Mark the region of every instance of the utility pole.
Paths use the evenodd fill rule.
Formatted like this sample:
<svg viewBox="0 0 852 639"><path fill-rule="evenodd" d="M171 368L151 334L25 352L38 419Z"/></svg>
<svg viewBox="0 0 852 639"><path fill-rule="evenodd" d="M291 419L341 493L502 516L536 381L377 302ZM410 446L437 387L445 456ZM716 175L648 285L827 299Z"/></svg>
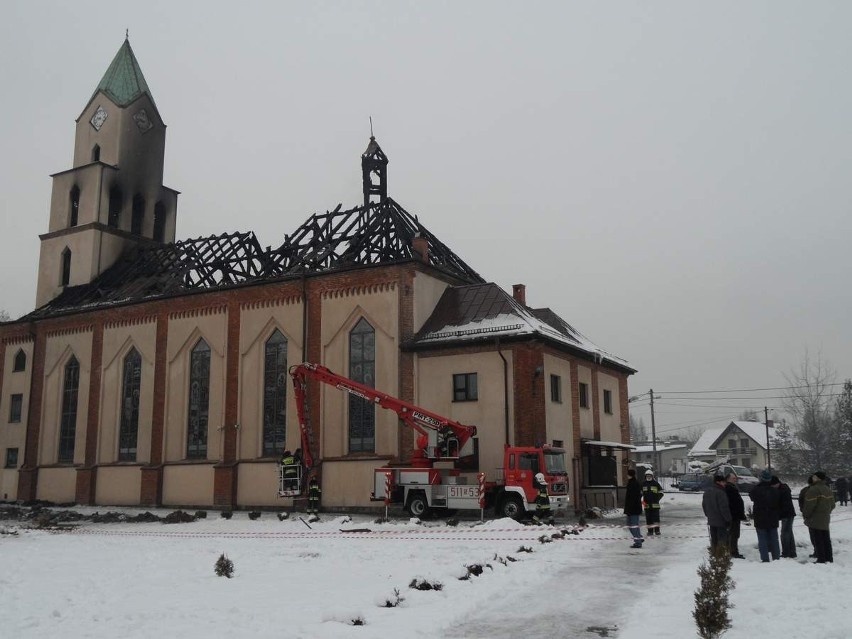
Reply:
<svg viewBox="0 0 852 639"><path fill-rule="evenodd" d="M659 462L657 454L657 449L655 425L654 400L654 393L652 388L649 392L650 398L651 424L652 434L652 447L654 463L654 470L655 476L659 476L660 473Z"/></svg>
<svg viewBox="0 0 852 639"><path fill-rule="evenodd" d="M766 448L767 466L770 471L772 469L771 464L770 442L769 431L768 408L765 406L764 410L765 412L766 443Z"/></svg>

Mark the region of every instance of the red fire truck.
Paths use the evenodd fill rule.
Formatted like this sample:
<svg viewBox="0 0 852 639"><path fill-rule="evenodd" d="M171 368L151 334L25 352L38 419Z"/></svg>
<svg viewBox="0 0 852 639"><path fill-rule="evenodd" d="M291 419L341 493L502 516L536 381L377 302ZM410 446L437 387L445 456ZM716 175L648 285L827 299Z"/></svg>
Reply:
<svg viewBox="0 0 852 639"><path fill-rule="evenodd" d="M532 478L541 471L546 478L552 511L566 510L569 502L569 488L564 449L547 446L539 447L519 447L505 446L502 466L492 473L485 471L485 484L480 488L478 457L475 444L476 426L465 425L337 374L319 364L303 363L289 368L295 388L304 464L308 470L313 465L305 404L308 379L327 384L396 413L401 421L416 431L416 444L410 460L404 465L375 468L371 499L385 502L390 475L390 503L403 505L411 515L419 517L444 510L480 509L480 490L484 491L485 507L493 507L498 516L519 518L535 510L536 489Z"/></svg>

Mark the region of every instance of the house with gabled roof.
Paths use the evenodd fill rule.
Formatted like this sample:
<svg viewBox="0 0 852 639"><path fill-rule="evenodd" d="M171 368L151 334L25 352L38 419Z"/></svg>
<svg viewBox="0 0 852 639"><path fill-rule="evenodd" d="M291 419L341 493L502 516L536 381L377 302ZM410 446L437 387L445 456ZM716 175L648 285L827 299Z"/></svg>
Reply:
<svg viewBox="0 0 852 639"><path fill-rule="evenodd" d="M0 325L0 449L7 463L0 471L0 493L4 498L88 504L240 508L291 505L276 494L278 463L283 451L302 445L288 367L307 360L478 429L478 465L493 480L505 445L553 444L565 447L571 458L573 502L622 482L627 463L627 379L635 370L626 361L596 346L550 309L527 307L524 285L515 285L512 296L484 278L388 194L388 157L373 136L361 157L363 204L312 214L276 247L263 248L251 231L182 240L175 239L178 192L162 185L166 129L129 41L125 41L76 122L73 168L54 174L48 230L41 238L37 307L22 318ZM368 509L375 468L407 461L415 439L393 414L311 381L308 389L309 445L322 481L325 507Z"/></svg>
<svg viewBox="0 0 852 639"><path fill-rule="evenodd" d="M707 429L701 436L689 452L690 461L711 462L726 458L730 464L753 468L763 468L767 467L767 442L771 445L774 435L774 427L770 421L768 426L762 422L744 421L731 421L727 426Z"/></svg>

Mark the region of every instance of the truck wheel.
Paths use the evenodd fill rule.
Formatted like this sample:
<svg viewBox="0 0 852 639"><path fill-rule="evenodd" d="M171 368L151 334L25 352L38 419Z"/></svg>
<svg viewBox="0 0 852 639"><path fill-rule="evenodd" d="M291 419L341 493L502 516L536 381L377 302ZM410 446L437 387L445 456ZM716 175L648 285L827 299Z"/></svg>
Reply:
<svg viewBox="0 0 852 639"><path fill-rule="evenodd" d="M500 502L497 510L497 514L502 517L506 517L517 520L521 518L526 513L521 499L516 495L508 495Z"/></svg>
<svg viewBox="0 0 852 639"><path fill-rule="evenodd" d="M411 516L419 518L424 518L428 516L429 512L429 507L424 493L415 493L410 498L408 504L408 511Z"/></svg>

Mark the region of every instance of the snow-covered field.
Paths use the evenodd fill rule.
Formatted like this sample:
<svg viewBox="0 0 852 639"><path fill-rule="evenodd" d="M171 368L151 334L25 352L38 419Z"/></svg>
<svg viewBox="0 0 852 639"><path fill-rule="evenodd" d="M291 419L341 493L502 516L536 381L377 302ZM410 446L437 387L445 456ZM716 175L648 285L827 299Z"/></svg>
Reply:
<svg viewBox="0 0 852 639"><path fill-rule="evenodd" d="M216 516L186 524L84 524L70 532L33 531L16 522L0 522L0 633L5 637L119 637L127 639L163 636L328 638L503 637L598 637L684 639L696 636L691 615L698 567L706 553L706 533L698 494L667 494L663 503L663 536L648 540L642 550L632 550L620 515L614 514L580 532L543 544L538 540L570 526L524 526L510 520L462 521L454 528L437 519L418 525L405 519L379 525L366 516L344 517L327 514L310 529L296 517L281 522L270 512L253 521L242 511L227 520ZM734 561L730 638L838 639L852 637L852 507L837 507L832 524L835 564L811 565L807 532L797 517L798 559L760 564L753 530L745 527L740 547L747 559ZM235 564L232 580L214 575L214 564L223 551ZM415 578L441 584L441 590L415 590L408 586ZM483 574L460 580L474 564L483 566Z"/></svg>

